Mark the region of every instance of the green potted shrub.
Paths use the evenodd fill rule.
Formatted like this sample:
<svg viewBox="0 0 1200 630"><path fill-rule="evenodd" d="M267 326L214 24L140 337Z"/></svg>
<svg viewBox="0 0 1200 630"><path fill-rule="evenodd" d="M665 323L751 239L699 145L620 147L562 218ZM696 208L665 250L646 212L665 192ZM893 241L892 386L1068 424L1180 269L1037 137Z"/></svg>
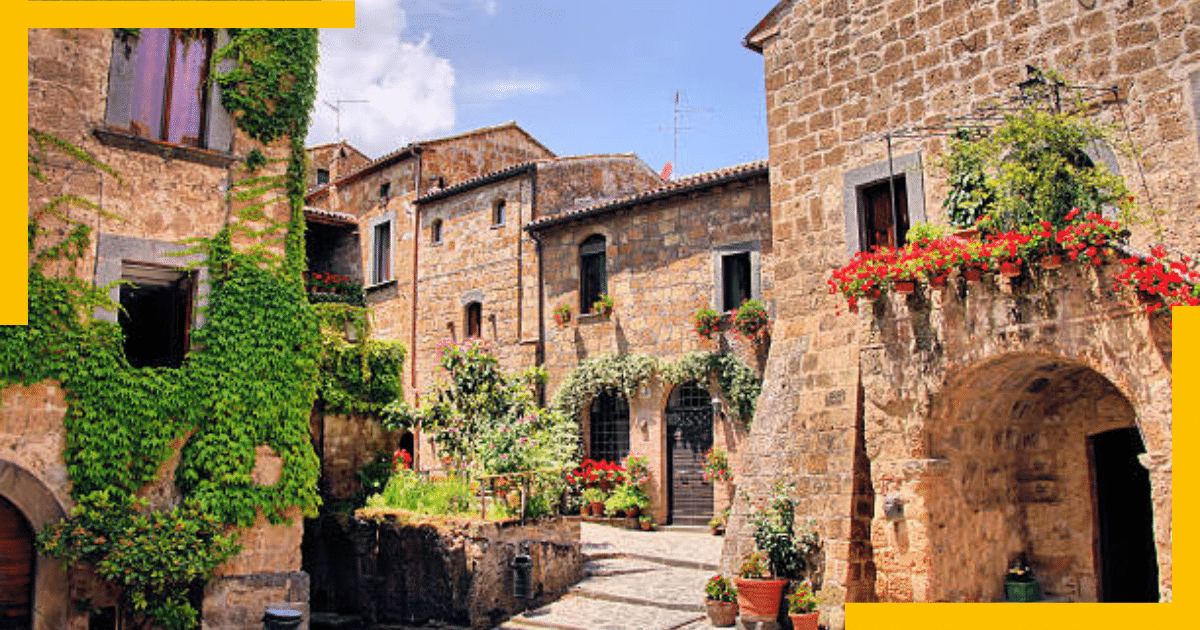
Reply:
<svg viewBox="0 0 1200 630"><path fill-rule="evenodd" d="M611 495L604 502L604 508L608 514L618 516L623 515L631 517L637 517L643 507L648 507L649 501L639 487L629 484L621 484L615 488Z"/></svg>
<svg viewBox="0 0 1200 630"><path fill-rule="evenodd" d="M655 524L654 520L652 516L648 514L644 514L637 518L639 523L640 528L644 531L653 531Z"/></svg>
<svg viewBox="0 0 1200 630"><path fill-rule="evenodd" d="M600 316L607 316L611 314L614 308L614 300L609 294L600 294L598 299L592 304L592 312Z"/></svg>
<svg viewBox="0 0 1200 630"><path fill-rule="evenodd" d="M754 513L750 521L757 550L744 559L736 584L739 592L739 604L744 614L773 616L777 615L787 579L799 579L807 567L809 558L817 551L819 542L815 532L808 531L796 536L794 529L794 503L788 495L791 489L788 485L777 485L773 491L767 507Z"/></svg>
<svg viewBox="0 0 1200 630"><path fill-rule="evenodd" d="M1011 602L1036 602L1041 600L1040 585L1033 574L1023 554L1015 560L1006 573L1005 585L1006 601Z"/></svg>
<svg viewBox="0 0 1200 630"><path fill-rule="evenodd" d="M737 592L730 580L722 575L718 574L711 577L706 584L705 589L706 596L705 605L708 618L713 627L730 627L735 624L738 611Z"/></svg>
<svg viewBox="0 0 1200 630"><path fill-rule="evenodd" d="M744 557L738 572L738 578L734 581L737 592L738 606L744 616L753 616L773 619L777 616L783 591L787 583L787 579L773 579L767 554L762 551L755 551Z"/></svg>
<svg viewBox="0 0 1200 630"><path fill-rule="evenodd" d="M788 604L788 611L793 630L818 630L819 613L817 609L819 599L813 590L810 582L806 580L798 585L794 591L786 596Z"/></svg>
<svg viewBox="0 0 1200 630"><path fill-rule="evenodd" d="M586 488L582 493L584 504L590 506L590 511L593 516L603 516L605 508L605 495L602 489L596 488Z"/></svg>

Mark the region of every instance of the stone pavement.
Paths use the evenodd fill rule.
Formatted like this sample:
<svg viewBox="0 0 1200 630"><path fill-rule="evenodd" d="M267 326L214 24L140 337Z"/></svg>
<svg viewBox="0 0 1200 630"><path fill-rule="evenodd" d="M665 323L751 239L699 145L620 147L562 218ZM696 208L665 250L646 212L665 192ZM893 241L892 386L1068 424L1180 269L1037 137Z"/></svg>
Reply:
<svg viewBox="0 0 1200 630"><path fill-rule="evenodd" d="M581 527L586 577L561 599L539 609L528 611L499 626L498 630L704 630L710 628L704 613L704 584L717 570L723 539L711 535L706 528L670 527L652 532L629 530L584 522Z"/></svg>

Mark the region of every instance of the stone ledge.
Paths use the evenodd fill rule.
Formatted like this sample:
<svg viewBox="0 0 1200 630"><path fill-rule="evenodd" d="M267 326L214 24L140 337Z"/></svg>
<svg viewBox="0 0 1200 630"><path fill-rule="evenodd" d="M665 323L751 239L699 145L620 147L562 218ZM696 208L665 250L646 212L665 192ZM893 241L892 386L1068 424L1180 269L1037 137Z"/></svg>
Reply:
<svg viewBox="0 0 1200 630"><path fill-rule="evenodd" d="M181 145L145 138L128 133L101 128L95 128L92 133L101 143L107 146L151 154L170 160L182 160L214 167L225 168L242 159L236 155Z"/></svg>

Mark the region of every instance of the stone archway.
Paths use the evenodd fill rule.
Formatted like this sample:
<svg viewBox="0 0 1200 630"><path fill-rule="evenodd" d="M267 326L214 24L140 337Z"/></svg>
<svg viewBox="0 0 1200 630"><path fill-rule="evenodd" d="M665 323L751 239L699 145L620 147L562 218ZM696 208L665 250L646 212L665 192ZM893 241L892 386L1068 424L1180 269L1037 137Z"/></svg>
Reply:
<svg viewBox="0 0 1200 630"><path fill-rule="evenodd" d="M1099 525L1088 439L1112 430L1133 429L1145 452L1135 458L1149 474L1153 548L1157 570L1156 599L1171 599L1171 368L1144 313L1112 293L1106 271L1072 267L1019 286L993 281L961 285L930 295L890 296L871 305L860 319L863 459L862 471L873 494L856 493L874 505L869 531L851 542L866 549L872 565L874 597L881 601L1001 601L1007 564L1021 551L1029 555L1049 595L1071 601L1103 600L1100 579L1105 559L1095 548Z"/></svg>
<svg viewBox="0 0 1200 630"><path fill-rule="evenodd" d="M43 483L22 467L0 458L0 496L10 502L23 517L34 532L39 531L48 524L66 517L64 510L52 493ZM34 559L34 569L32 595L32 630L58 630L67 626L68 602L68 589L66 572L60 562L41 556Z"/></svg>

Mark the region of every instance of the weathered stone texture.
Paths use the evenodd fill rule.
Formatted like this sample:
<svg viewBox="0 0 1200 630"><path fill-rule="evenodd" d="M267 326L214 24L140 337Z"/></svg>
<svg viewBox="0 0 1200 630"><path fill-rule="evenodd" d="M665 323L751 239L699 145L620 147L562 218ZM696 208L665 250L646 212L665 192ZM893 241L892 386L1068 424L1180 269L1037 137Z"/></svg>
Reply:
<svg viewBox="0 0 1200 630"><path fill-rule="evenodd" d="M398 446L399 433L383 430L375 418L363 416L324 415L315 429L320 432L319 441L321 452L323 490L330 499L349 499L361 488L356 474L363 466L373 461L377 453L383 452L391 456Z"/></svg>
<svg viewBox="0 0 1200 630"><path fill-rule="evenodd" d="M257 574L219 577L206 587L202 615L202 630L260 630L264 627L263 619L266 609L283 609L303 612L303 620L299 628L305 630L309 628L308 612L309 578L307 573L300 571L265 571Z"/></svg>
<svg viewBox="0 0 1200 630"><path fill-rule="evenodd" d="M360 151L344 141L340 141L307 148L307 153L309 164L306 188L310 190L317 186L317 169L323 169L329 171L329 182L334 182L340 178L360 169L370 163L371 159Z"/></svg>
<svg viewBox="0 0 1200 630"><path fill-rule="evenodd" d="M579 519L543 519L522 525L516 522L476 522L457 524L411 524L369 521L335 516L327 516L307 522L308 538L312 553L306 555L309 570L318 584L312 603L321 609L362 616L369 623L423 623L434 619L482 629L492 627L526 606L514 597L511 564L517 554L528 554L532 561L532 608L555 599L582 577Z"/></svg>
<svg viewBox="0 0 1200 630"><path fill-rule="evenodd" d="M783 5L747 38L763 50L770 151L774 252L764 273L773 279L778 319L767 369L767 382L749 447L755 465L744 480L758 498L780 470L790 470L789 478L822 487L824 505L799 510L801 516L815 516L828 549L823 600L835 607L847 598L873 599L875 589L855 585L874 569L865 561L848 561L852 527L862 528L854 493L870 486L862 481L864 458L855 469L851 451L861 404L855 402L859 382L858 355L861 341L854 319L832 315L844 307L840 298L827 295L827 272L847 262L843 213L843 175L851 169L887 160L885 143L876 135L902 127L935 124L1012 93L1025 75L1025 64L1060 71L1070 83L1120 87L1121 105L1100 107L1095 114L1140 151L1140 163L1128 155L1118 155L1119 168L1144 206L1161 212L1153 221L1166 243L1187 250L1196 249L1200 159L1195 114L1186 106L1187 80L1200 61L1197 14L1188 3L1176 1L1098 4L1094 9L1070 0L968 3L958 0L921 4L910 0L853 1L843 2L796 2ZM924 211L934 222L945 222L939 207L947 187L936 169L926 168ZM896 140L896 153L918 151L925 166L945 146L941 139ZM881 575L880 582L896 598L932 593L928 578L903 579L894 585ZM735 517L724 560L729 564L746 546L743 518ZM1155 234L1146 228L1134 230L1134 244L1142 248ZM978 339L969 335L945 355L954 358ZM825 473L811 460L813 448L825 449ZM834 628L841 626L841 610L830 606L828 620ZM978 333L967 320L965 332ZM1169 579L1161 587L1169 598Z"/></svg>

